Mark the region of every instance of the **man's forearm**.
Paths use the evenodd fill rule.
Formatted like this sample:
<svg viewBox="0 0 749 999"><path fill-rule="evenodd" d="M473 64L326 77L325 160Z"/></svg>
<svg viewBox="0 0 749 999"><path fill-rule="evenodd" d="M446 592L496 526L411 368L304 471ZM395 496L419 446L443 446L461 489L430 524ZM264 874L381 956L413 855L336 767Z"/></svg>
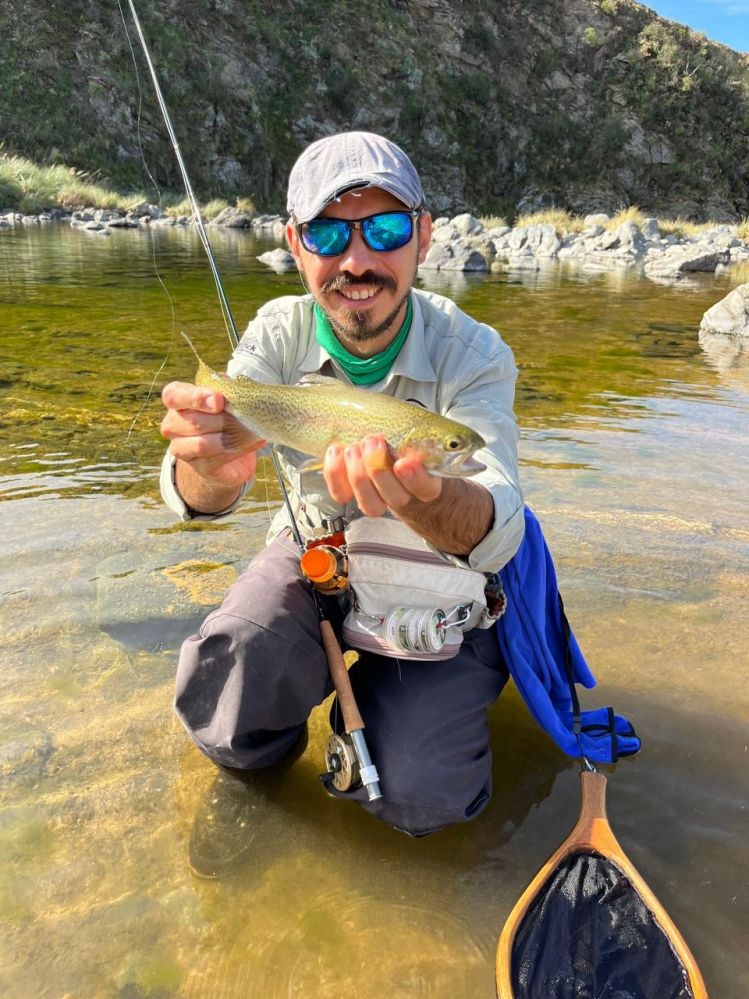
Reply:
<svg viewBox="0 0 749 999"><path fill-rule="evenodd" d="M187 506L196 512L207 514L216 513L227 509L237 498L242 490L233 485L229 486L206 479L197 474L189 463L182 461L178 459L175 466L175 482L177 490Z"/></svg>
<svg viewBox="0 0 749 999"><path fill-rule="evenodd" d="M465 558L486 535L492 527L495 515L493 498L490 492L480 484L461 479L448 478L443 481L442 492L436 500L426 503L415 499L406 506L397 511L397 516L427 541L442 551Z"/></svg>

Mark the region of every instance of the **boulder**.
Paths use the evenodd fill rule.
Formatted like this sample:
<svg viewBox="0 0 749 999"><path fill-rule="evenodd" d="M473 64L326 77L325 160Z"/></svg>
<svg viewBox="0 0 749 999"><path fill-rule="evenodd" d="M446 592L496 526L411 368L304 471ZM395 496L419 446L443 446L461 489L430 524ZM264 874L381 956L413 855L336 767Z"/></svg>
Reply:
<svg viewBox="0 0 749 999"><path fill-rule="evenodd" d="M749 282L738 286L721 300L704 313L699 330L700 339L711 334L721 334L734 337L749 338Z"/></svg>
<svg viewBox="0 0 749 999"><path fill-rule="evenodd" d="M284 218L276 214L260 214L252 217L252 228L257 229L274 229L279 225L284 226Z"/></svg>
<svg viewBox="0 0 749 999"><path fill-rule="evenodd" d="M110 228L138 228L140 223L139 223L138 219L125 216L118 216L105 221L106 226Z"/></svg>
<svg viewBox="0 0 749 999"><path fill-rule="evenodd" d="M296 264L294 258L291 253L282 248L278 248L263 253L256 258L262 263L269 267L277 273L285 273L296 269Z"/></svg>
<svg viewBox="0 0 749 999"><path fill-rule="evenodd" d="M640 253L644 251L645 247L645 239L642 232L635 222L630 220L622 223L614 231L620 242L621 246L631 252Z"/></svg>
<svg viewBox="0 0 749 999"><path fill-rule="evenodd" d="M449 240L443 241L432 241L425 259L421 265L421 268L427 270L440 270L451 260L452 256L451 244Z"/></svg>
<svg viewBox="0 0 749 999"><path fill-rule="evenodd" d="M160 218L162 213L158 206L144 201L130 207L127 214L135 218L148 217L155 219Z"/></svg>
<svg viewBox="0 0 749 999"><path fill-rule="evenodd" d="M432 230L432 245L437 244L449 244L457 235L451 225L445 225Z"/></svg>
<svg viewBox="0 0 749 999"><path fill-rule="evenodd" d="M449 243L432 243L425 260L421 265L424 270L486 272L490 269L486 258L481 252L466 244L463 240L455 238Z"/></svg>
<svg viewBox="0 0 749 999"><path fill-rule="evenodd" d="M233 228L251 228L253 221L253 215L231 206L226 207L213 219L209 223L209 225Z"/></svg>
<svg viewBox="0 0 749 999"><path fill-rule="evenodd" d="M674 245L661 252L649 255L644 268L645 274L649 277L678 278L683 274L693 272L713 273L719 263L727 263L730 259L729 251L716 249L710 246L692 246Z"/></svg>
<svg viewBox="0 0 749 999"><path fill-rule="evenodd" d="M452 223L453 228L462 236L471 236L476 235L482 232L484 227L480 220L467 213L463 213L453 218Z"/></svg>
<svg viewBox="0 0 749 999"><path fill-rule="evenodd" d="M468 272L487 272L489 268L487 261L481 252L466 246L460 243L457 248L453 250L453 258L441 269Z"/></svg>
<svg viewBox="0 0 749 999"><path fill-rule="evenodd" d="M562 245L553 225L548 224L535 224L527 227L526 234L526 245L536 256L547 257L555 257Z"/></svg>

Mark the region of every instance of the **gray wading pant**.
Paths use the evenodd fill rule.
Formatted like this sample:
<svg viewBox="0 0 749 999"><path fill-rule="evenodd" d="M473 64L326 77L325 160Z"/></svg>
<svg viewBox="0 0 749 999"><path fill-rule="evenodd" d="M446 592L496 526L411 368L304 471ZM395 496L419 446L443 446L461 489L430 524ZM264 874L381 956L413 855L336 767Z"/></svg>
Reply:
<svg viewBox="0 0 749 999"><path fill-rule="evenodd" d="M291 538L284 533L259 554L227 593L222 605L207 617L199 632L183 643L177 672L175 710L199 749L220 765L251 770L279 763L293 746L312 709L333 691L310 587L300 574L298 554ZM467 632L457 657L442 662L412 661L363 653L349 673L365 726L369 750L379 772L383 799L369 804L364 788L345 793L381 820L415 837L476 816L488 802L491 790L491 755L488 744L487 708L499 697L508 675L498 644L496 628ZM330 720L339 732L342 726L334 703ZM338 612L337 602L326 598L326 608Z"/></svg>

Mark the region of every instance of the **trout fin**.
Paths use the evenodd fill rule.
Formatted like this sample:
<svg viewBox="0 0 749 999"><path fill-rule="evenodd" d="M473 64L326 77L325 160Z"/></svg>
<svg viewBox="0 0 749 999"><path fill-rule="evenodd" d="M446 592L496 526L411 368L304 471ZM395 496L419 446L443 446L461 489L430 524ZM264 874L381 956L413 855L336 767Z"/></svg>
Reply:
<svg viewBox="0 0 749 999"><path fill-rule="evenodd" d="M221 442L224 449L228 452L242 452L246 450L247 446L265 440L263 438L239 424L235 427L230 427L221 432Z"/></svg>
<svg viewBox="0 0 749 999"><path fill-rule="evenodd" d="M189 336L181 329L181 334L194 354L200 364L202 361L196 349Z"/></svg>

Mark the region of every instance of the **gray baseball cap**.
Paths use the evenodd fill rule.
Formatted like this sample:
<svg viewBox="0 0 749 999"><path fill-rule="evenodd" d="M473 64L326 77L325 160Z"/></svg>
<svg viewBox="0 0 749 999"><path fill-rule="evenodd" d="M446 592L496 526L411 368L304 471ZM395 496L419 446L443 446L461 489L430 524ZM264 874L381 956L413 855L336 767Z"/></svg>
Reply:
<svg viewBox="0 0 749 999"><path fill-rule="evenodd" d="M354 131L337 134L318 140L307 147L294 164L289 177L287 211L296 221L304 222L316 217L326 205L347 190L358 187L377 187L391 193L410 209L418 209L424 205L425 196L419 175L407 155L394 143L374 133Z"/></svg>

